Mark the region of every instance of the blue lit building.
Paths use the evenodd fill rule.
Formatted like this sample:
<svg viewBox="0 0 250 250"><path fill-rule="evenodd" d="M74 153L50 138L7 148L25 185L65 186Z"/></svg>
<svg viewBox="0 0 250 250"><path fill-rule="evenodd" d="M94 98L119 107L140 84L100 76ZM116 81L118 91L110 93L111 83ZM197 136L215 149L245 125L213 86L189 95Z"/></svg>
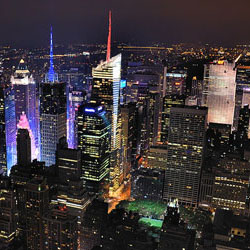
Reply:
<svg viewBox="0 0 250 250"><path fill-rule="evenodd" d="M30 135L32 142L32 160L39 159L39 139L38 125L36 105L36 86L35 82L26 65L23 59L21 59L19 64L15 72L11 77L11 82L14 93L15 99L15 115L17 126L23 114L27 115L28 122L27 126L31 129L29 131Z"/></svg>
<svg viewBox="0 0 250 250"><path fill-rule="evenodd" d="M15 106L15 97L13 88L10 85L10 87L6 89L4 94L5 96L5 121L6 141L7 162L7 174L11 173L10 172L11 167L17 163L16 139L17 131L16 121Z"/></svg>
<svg viewBox="0 0 250 250"><path fill-rule="evenodd" d="M51 26L50 41L50 67L48 72L45 77L45 82L41 84L40 89L40 125L41 145L40 149L41 153L41 161L44 161L46 166L50 166L56 163L56 151L58 142L61 137L66 137L67 133L67 129L66 125L67 123L66 100L66 84L58 81L58 75L54 72L53 55L53 41L52 28Z"/></svg>
<svg viewBox="0 0 250 250"><path fill-rule="evenodd" d="M58 81L58 75L59 74L55 73L54 69L53 56L53 32L52 27L51 25L50 38L50 66L49 71L46 75L45 78L45 82L50 82L54 83L54 82Z"/></svg>
<svg viewBox="0 0 250 250"><path fill-rule="evenodd" d="M5 124L5 110L4 95L4 91L2 87L0 87L0 175L7 172L6 152L6 141Z"/></svg>

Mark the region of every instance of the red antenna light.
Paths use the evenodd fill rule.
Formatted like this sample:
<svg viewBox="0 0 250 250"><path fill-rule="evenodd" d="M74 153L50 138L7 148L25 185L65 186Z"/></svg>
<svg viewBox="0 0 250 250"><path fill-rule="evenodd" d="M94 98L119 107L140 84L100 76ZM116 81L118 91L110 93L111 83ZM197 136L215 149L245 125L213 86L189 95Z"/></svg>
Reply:
<svg viewBox="0 0 250 250"><path fill-rule="evenodd" d="M110 9L109 14L109 31L108 35L107 50L106 61L109 62L111 55L111 19L112 13Z"/></svg>

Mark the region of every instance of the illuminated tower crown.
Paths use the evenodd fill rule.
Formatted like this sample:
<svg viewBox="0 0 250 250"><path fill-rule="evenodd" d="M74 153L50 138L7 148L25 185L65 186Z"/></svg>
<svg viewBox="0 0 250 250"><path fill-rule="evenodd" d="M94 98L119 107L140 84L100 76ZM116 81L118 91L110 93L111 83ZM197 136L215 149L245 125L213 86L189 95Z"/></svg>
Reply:
<svg viewBox="0 0 250 250"><path fill-rule="evenodd" d="M54 72L53 54L53 34L52 27L51 25L50 40L50 66L49 71L46 75L45 78L45 82L49 82L53 83L57 81L58 81L58 74Z"/></svg>

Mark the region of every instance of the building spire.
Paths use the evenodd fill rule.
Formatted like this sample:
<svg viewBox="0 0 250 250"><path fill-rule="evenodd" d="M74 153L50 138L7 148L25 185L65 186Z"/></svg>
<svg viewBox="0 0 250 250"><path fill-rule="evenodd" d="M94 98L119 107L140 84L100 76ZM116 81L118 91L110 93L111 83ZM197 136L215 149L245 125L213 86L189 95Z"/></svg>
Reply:
<svg viewBox="0 0 250 250"><path fill-rule="evenodd" d="M110 9L109 14L109 30L108 37L107 46L107 50L106 61L109 62L111 55L111 19L112 13Z"/></svg>
<svg viewBox="0 0 250 250"><path fill-rule="evenodd" d="M53 32L52 27L51 25L50 36L50 66L49 71L47 75L47 81L50 82L56 82L54 81L58 79L57 78L56 75L54 71L53 56Z"/></svg>

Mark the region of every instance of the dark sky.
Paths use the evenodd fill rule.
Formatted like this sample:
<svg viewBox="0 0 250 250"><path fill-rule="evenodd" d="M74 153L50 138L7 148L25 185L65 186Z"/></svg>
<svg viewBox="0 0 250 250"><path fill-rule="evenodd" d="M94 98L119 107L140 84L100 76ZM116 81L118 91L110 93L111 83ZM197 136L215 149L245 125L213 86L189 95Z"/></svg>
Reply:
<svg viewBox="0 0 250 250"><path fill-rule="evenodd" d="M21 46L35 46L47 44L49 28L51 22L54 28L54 36L55 42L102 42L106 40L107 32L108 10L111 9L113 13L113 30L112 39L117 41L148 42L152 41L173 42L212 42L228 44L236 42L246 42L250 40L250 0L0 0L0 43L14 43Z"/></svg>

